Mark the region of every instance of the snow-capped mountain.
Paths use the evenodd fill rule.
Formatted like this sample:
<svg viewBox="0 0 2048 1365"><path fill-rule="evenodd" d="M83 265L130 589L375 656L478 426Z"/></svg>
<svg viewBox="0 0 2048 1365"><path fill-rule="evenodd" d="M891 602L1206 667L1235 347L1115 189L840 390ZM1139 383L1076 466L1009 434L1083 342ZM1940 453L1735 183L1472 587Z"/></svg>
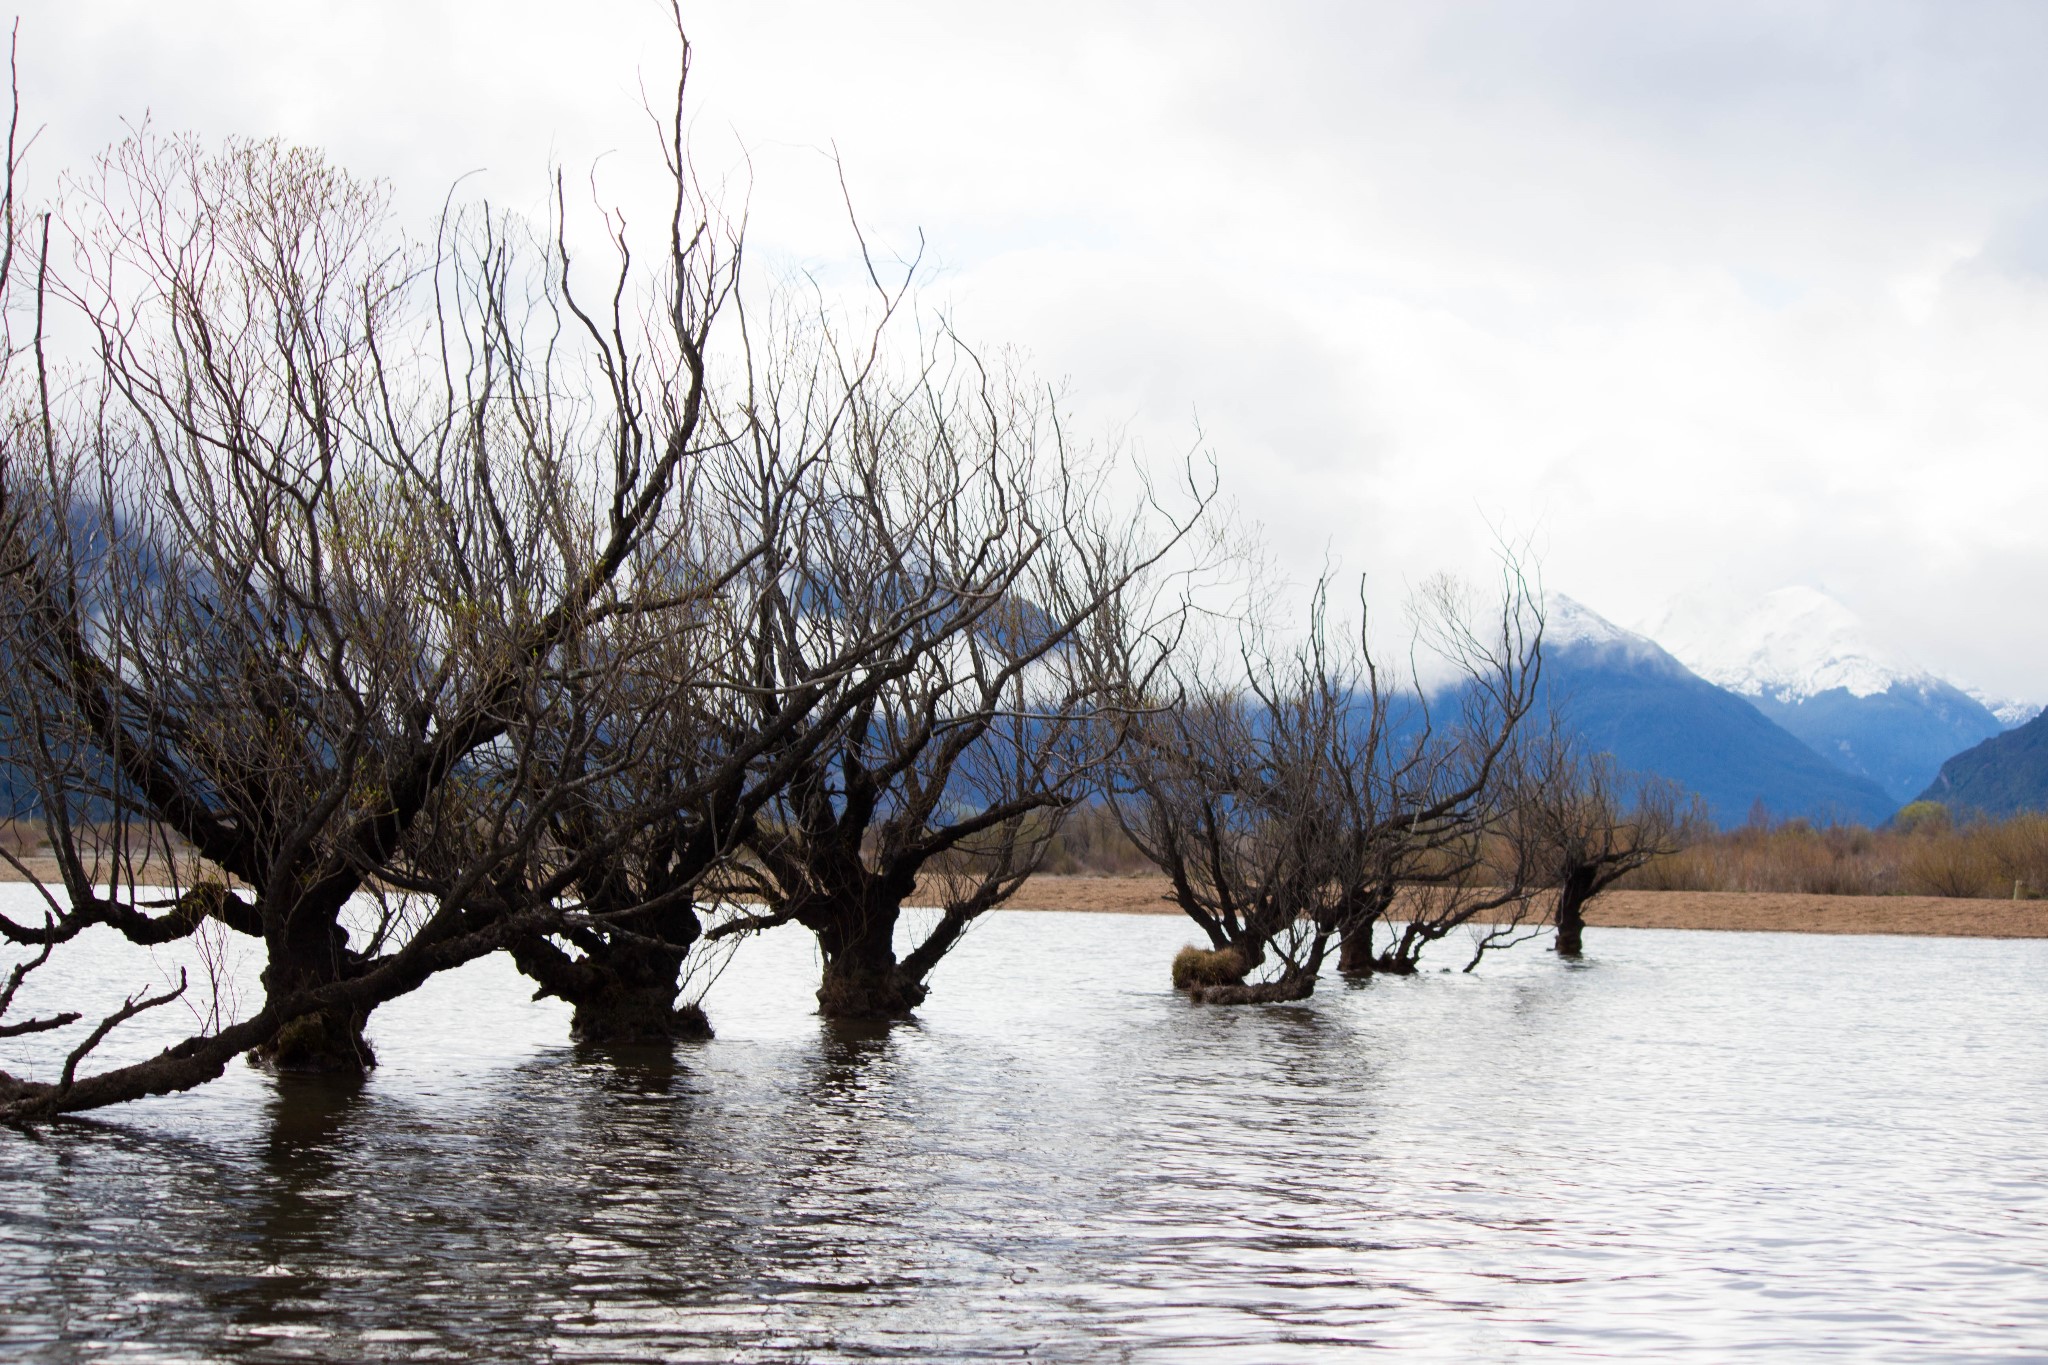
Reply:
<svg viewBox="0 0 2048 1365"><path fill-rule="evenodd" d="M1610 662L1625 662L1651 667L1661 671L1686 670L1670 651L1643 634L1620 627L1569 596L1555 591L1545 594L1544 642L1547 651L1570 647L1576 650L1598 652Z"/></svg>
<svg viewBox="0 0 2048 1365"><path fill-rule="evenodd" d="M1722 594L1698 592L1677 598L1639 628L1703 677L1741 695L1794 704L1828 691L1843 690L1858 698L1881 694L1900 684L1914 685L1942 681L1929 672L1901 662L1870 643L1861 620L1846 606L1819 590L1788 586L1749 604Z"/></svg>
<svg viewBox="0 0 2048 1365"><path fill-rule="evenodd" d="M2024 704L1974 695L1958 684L1875 645L1857 614L1828 594L1809 587L1787 587L1749 603L1703 592L1675 600L1641 628L1701 676L1751 701L1759 710L1847 772L1873 779L1901 804L1922 791L1947 759L2033 714Z"/></svg>
<svg viewBox="0 0 2048 1365"><path fill-rule="evenodd" d="M1958 684L1967 695L1991 712L2005 727L2012 728L2025 724L2041 714L2043 710L2042 704L1998 695L1970 686Z"/></svg>
<svg viewBox="0 0 2048 1365"><path fill-rule="evenodd" d="M1897 804L1873 781L1843 771L1766 717L1748 701L1700 677L1654 641L1619 627L1569 597L1553 593L1547 597L1544 642L1544 679L1548 700L1596 749L1611 752L1623 769L1660 774L1705 797L1714 820L1724 825L1742 822L1758 801L1774 815L1876 823L1888 817Z"/></svg>

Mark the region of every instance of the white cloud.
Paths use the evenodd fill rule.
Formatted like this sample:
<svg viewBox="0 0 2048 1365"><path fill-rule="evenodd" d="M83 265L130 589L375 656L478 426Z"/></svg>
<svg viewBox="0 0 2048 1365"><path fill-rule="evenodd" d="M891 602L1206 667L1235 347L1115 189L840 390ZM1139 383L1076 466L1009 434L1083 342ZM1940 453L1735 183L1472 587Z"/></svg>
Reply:
<svg viewBox="0 0 2048 1365"><path fill-rule="evenodd" d="M1197 414L1237 497L1302 573L1330 550L1387 581L1483 564L1497 525L1540 534L1548 581L1620 620L1694 584L1822 583L1914 655L2003 692L2048 693L2048 636L2013 625L2047 589L2048 261L2040 185L2048 164L2048 89L2033 70L2048 18L2037 6L1864 3L1331 5L1061 4L995 8L754 0L685 7L697 48L698 140L708 160L732 161L735 132L751 151L755 244L775 261L843 260L847 237L825 148L837 143L863 217L880 241L907 248L921 229L944 273L938 287L972 336L1022 343L1100 428L1123 426L1158 457L1185 448ZM30 114L51 125L44 160L74 160L147 106L165 126L295 136L400 182L413 212L432 207L453 175L488 166L482 187L515 203L537 203L551 156L572 167L645 140L637 87L670 79L662 6L631 0L579 6L417 0L302 6L99 2L31 9L22 30Z"/></svg>

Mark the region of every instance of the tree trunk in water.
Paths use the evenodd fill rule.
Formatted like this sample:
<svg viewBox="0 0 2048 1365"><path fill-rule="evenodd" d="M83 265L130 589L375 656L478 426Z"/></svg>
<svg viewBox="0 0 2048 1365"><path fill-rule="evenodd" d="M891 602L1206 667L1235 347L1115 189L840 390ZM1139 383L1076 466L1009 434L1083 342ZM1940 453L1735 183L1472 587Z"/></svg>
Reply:
<svg viewBox="0 0 2048 1365"><path fill-rule="evenodd" d="M900 970L893 944L897 909L848 904L826 922L818 937L826 959L817 998L821 1016L849 1021L905 1018L927 997L927 988Z"/></svg>
<svg viewBox="0 0 2048 1365"><path fill-rule="evenodd" d="M1378 927L1389 922L1386 917L1393 900L1391 892L1372 896L1362 905L1353 907L1341 921L1338 933L1338 971L1344 975L1365 976L1389 970L1385 955L1374 952Z"/></svg>
<svg viewBox="0 0 2048 1365"><path fill-rule="evenodd" d="M663 1045L686 1039L705 1040L714 1035L704 1012L697 1005L676 1006L684 952L616 942L601 957L587 958L585 980L570 999L574 1011L570 1033L576 1042L597 1045Z"/></svg>
<svg viewBox="0 0 2048 1365"><path fill-rule="evenodd" d="M1375 951L1374 926L1369 924L1343 931L1339 940L1338 972L1348 976L1367 976L1380 973L1398 975L1412 974L1416 971L1415 959L1405 954L1399 936L1390 936L1386 951Z"/></svg>
<svg viewBox="0 0 2048 1365"><path fill-rule="evenodd" d="M1338 971L1345 975L1369 975L1377 970L1372 953L1372 927L1368 924L1345 929L1340 937Z"/></svg>
<svg viewBox="0 0 2048 1365"><path fill-rule="evenodd" d="M270 1039L250 1051L250 1063L275 1072L329 1075L359 1079L375 1066L375 1056L363 1033L368 1011L359 1008L315 1012L286 1022ZM289 935L272 947L271 961L262 974L265 990L271 999L280 999L301 990L330 985L343 979L348 957L345 932L330 922L309 933Z"/></svg>
<svg viewBox="0 0 2048 1365"><path fill-rule="evenodd" d="M509 950L520 971L539 985L537 994L562 999L573 1007L571 1034L575 1042L596 1045L665 1045L684 1039L707 1039L714 1035L700 1007L676 1005L684 964L702 929L693 911L670 911L658 921L635 921L618 935L581 934L574 941L583 956L575 958L545 937L514 941Z"/></svg>
<svg viewBox="0 0 2048 1365"><path fill-rule="evenodd" d="M1556 909L1556 936L1555 951L1565 956L1578 956L1583 952L1584 907L1591 894L1591 870L1574 869L1566 877L1560 887Z"/></svg>
<svg viewBox="0 0 2048 1365"><path fill-rule="evenodd" d="M1233 984L1198 987L1188 992L1192 1001L1205 1004L1230 1005L1273 1003L1306 999L1313 993L1315 976L1304 974L1274 982L1253 985Z"/></svg>

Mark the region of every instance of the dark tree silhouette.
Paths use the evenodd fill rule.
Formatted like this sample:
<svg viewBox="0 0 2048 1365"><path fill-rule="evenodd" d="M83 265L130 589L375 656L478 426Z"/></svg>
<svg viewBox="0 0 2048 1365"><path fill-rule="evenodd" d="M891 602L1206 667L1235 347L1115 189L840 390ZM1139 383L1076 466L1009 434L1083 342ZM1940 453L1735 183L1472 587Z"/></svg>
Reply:
<svg viewBox="0 0 2048 1365"><path fill-rule="evenodd" d="M40 234L45 248L8 282L37 318L28 409L0 444L0 640L11 666L0 689L7 759L28 774L62 877L42 925L0 921L11 942L60 944L98 923L141 943L171 942L212 923L263 942L261 1007L138 1063L43 1083L0 1077L0 1116L22 1119L201 1084L245 1051L278 1068L359 1073L373 1061L361 1032L368 1011L437 972L563 922L546 884L508 901L505 868L584 781L594 740L541 723L567 677L597 691L626 685L580 646L595 623L657 613L683 631L733 566L695 564L682 595L648 592L652 568L689 558L694 469L717 434L707 420L711 331L735 291L741 242L704 199L679 154L666 248L643 268L618 240L598 308L585 307L563 229L536 243L485 210L451 217L430 247L406 243L391 229L384 194L301 148L238 141L218 152L144 131L108 154ZM44 316L61 306L84 321L93 354L68 370L46 357ZM138 888L139 867L179 884L151 898ZM154 1002L137 995L105 1027Z"/></svg>
<svg viewBox="0 0 2048 1365"><path fill-rule="evenodd" d="M1289 651L1269 648L1255 624L1228 663L1177 659L1173 697L1147 716L1117 761L1111 802L1127 835L1168 875L1173 899L1208 936L1212 957L1184 957L1180 974L1196 999L1212 1003L1257 1003L1307 997L1334 942L1345 970L1410 972L1427 944L1522 898L1522 889L1477 877L1509 746L1532 704L1540 665L1541 622L1518 568L1509 564L1496 626L1477 628L1471 606L1448 581L1431 585L1420 607L1427 644L1458 679L1434 694L1393 684L1373 657L1363 609L1350 640L1331 638L1325 585L1318 585L1305 642Z"/></svg>
<svg viewBox="0 0 2048 1365"><path fill-rule="evenodd" d="M765 909L717 925L713 938L799 922L816 935L824 960L819 1009L834 1018L898 1018L925 999L930 973L974 919L1009 897L1038 864L1062 815L1081 799L1123 730L1109 657L1158 662L1176 610L1159 602L1153 573L1214 495L1191 484L1186 510L1172 517L1109 497L1110 464L1080 456L1065 443L1054 403L1008 366L978 356L945 327L927 328L908 369L871 363L872 341L851 355L822 324L789 342L777 373L765 377L752 431L765 450L807 451L812 515L799 536L765 558L746 645L762 701L830 674L830 729L811 727L770 752L790 775L750 821L742 876ZM927 899L940 914L900 956L896 939L904 906Z"/></svg>
<svg viewBox="0 0 2048 1365"><path fill-rule="evenodd" d="M1708 827L1702 803L1665 778L1619 773L1611 754L1589 752L1583 740L1559 723L1530 739L1513 757L1509 801L1502 826L1506 845L1518 866L1528 869L1532 885L1554 890L1555 951L1571 956L1583 952L1585 906L1619 879L1656 858L1679 851Z"/></svg>

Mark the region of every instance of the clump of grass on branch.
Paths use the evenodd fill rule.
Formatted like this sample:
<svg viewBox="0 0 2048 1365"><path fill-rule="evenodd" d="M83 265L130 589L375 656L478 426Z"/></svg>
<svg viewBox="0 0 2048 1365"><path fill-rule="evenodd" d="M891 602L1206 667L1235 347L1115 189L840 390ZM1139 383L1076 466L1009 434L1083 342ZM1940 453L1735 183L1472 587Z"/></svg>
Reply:
<svg viewBox="0 0 2048 1365"><path fill-rule="evenodd" d="M1247 968L1242 956L1235 949L1207 950L1188 944L1177 953L1172 964L1172 978L1175 989L1185 991L1205 987L1240 984L1244 978Z"/></svg>

